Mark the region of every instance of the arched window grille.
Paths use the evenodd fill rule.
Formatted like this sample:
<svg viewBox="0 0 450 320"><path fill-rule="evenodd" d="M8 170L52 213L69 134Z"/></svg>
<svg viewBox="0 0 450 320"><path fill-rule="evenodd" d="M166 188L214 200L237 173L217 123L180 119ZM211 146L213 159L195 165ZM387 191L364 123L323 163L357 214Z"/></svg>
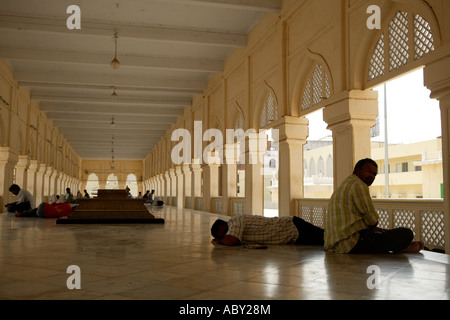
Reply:
<svg viewBox="0 0 450 320"><path fill-rule="evenodd" d="M414 60L418 60L428 53L435 50L434 40L431 27L428 21L418 14L412 14L407 12L397 11L386 29L381 34L376 44L369 64L368 75L368 82L384 75L388 69L390 73L410 63L413 56Z"/></svg>
<svg viewBox="0 0 450 320"><path fill-rule="evenodd" d="M316 65L310 77L307 81L305 89L303 94L303 98L301 107L301 111L305 111L310 109L313 107L321 104L323 100L329 99L331 92L331 87L328 74L324 70L323 66L319 65Z"/></svg>
<svg viewBox="0 0 450 320"><path fill-rule="evenodd" d="M269 93L263 108L260 120L260 128L264 128L266 127L278 119L278 111L275 99L272 93Z"/></svg>

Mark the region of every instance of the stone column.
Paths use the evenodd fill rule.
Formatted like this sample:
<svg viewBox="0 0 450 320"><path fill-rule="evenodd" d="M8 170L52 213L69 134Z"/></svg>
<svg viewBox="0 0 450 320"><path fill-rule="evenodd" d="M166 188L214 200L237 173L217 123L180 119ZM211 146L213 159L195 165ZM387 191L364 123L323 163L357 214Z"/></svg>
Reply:
<svg viewBox="0 0 450 320"><path fill-rule="evenodd" d="M279 203L279 216L295 216L295 199L303 198L303 147L306 143L307 138L309 133L308 120L305 118L283 117L273 125L273 130L278 130L279 148L279 173L278 171L279 181L278 197Z"/></svg>
<svg viewBox="0 0 450 320"><path fill-rule="evenodd" d="M190 166L191 174L191 208L193 209L197 209L201 210L203 208L196 208L195 205L195 198L200 197L202 197L202 170L200 165L199 162L194 159Z"/></svg>
<svg viewBox="0 0 450 320"><path fill-rule="evenodd" d="M8 203L13 202L12 197L11 199L12 195L9 191L9 187L13 184L14 169L19 159L18 154L14 152L8 147L0 147L0 177L4 178L0 180L0 213L5 211L4 205Z"/></svg>
<svg viewBox="0 0 450 320"><path fill-rule="evenodd" d="M204 163L202 167L203 177L203 211L211 212L211 198L219 196L219 170L220 162L211 154L209 154L207 163Z"/></svg>
<svg viewBox="0 0 450 320"><path fill-rule="evenodd" d="M168 199L170 199L170 178L169 173L167 170L163 175L164 179L163 180L163 184L164 202L166 202L169 206Z"/></svg>
<svg viewBox="0 0 450 320"><path fill-rule="evenodd" d="M336 189L345 178L351 174L357 161L371 156L371 129L376 123L376 118L378 114L378 92L369 90L363 91L352 90L354 91L343 92L332 97L324 110L323 115L324 120L328 125L328 129L332 131L333 139L334 188Z"/></svg>
<svg viewBox="0 0 450 320"><path fill-rule="evenodd" d="M174 203L174 199L176 196L176 179L175 170L174 168L170 168L168 171L169 177L169 198L167 202L168 205L173 205Z"/></svg>
<svg viewBox="0 0 450 320"><path fill-rule="evenodd" d="M184 182L183 170L181 166L176 166L174 170L175 180L175 185L176 207L180 209L184 208L184 195L183 188L184 190L183 180Z"/></svg>
<svg viewBox="0 0 450 320"><path fill-rule="evenodd" d="M30 160L30 163L27 172L27 189L34 197L36 200L36 174L39 169L39 162L36 160Z"/></svg>
<svg viewBox="0 0 450 320"><path fill-rule="evenodd" d="M55 170L51 178L50 191L50 195L56 194L60 194L58 193L59 187L59 178L61 174L62 173L58 170Z"/></svg>
<svg viewBox="0 0 450 320"><path fill-rule="evenodd" d="M156 177L156 184L155 195L156 195L160 197L162 195L163 189L162 185L163 183L163 178L162 174L158 174Z"/></svg>
<svg viewBox="0 0 450 320"><path fill-rule="evenodd" d="M445 243L445 250L446 254L450 254L450 55L431 63L424 68L424 83L431 92L431 98L439 100L440 104L441 114L442 140L442 155L444 195L444 221ZM423 110L423 112L427 112L427 110Z"/></svg>
<svg viewBox="0 0 450 320"><path fill-rule="evenodd" d="M224 147L224 160L222 166L222 210L223 214L230 216L232 215L232 207L230 206L229 199L237 196L237 163L240 155L239 150L237 144L225 144Z"/></svg>
<svg viewBox="0 0 450 320"><path fill-rule="evenodd" d="M54 167L53 169L51 166L48 166L43 178L43 201L48 202L50 198L51 194L50 193L50 179L54 171Z"/></svg>
<svg viewBox="0 0 450 320"><path fill-rule="evenodd" d="M35 198L36 204L39 204L44 201L44 177L47 169L47 165L45 163L41 163L39 167L39 169L36 173L36 193Z"/></svg>
<svg viewBox="0 0 450 320"><path fill-rule="evenodd" d="M190 198L191 196L191 190L192 180L191 182L192 174L188 164L183 164L181 165L182 177L182 188L183 208L186 207L186 199Z"/></svg>
<svg viewBox="0 0 450 320"><path fill-rule="evenodd" d="M15 175L16 184L18 184L21 188L25 189L30 192L32 191L28 190L27 181L27 171L30 164L30 159L28 155L19 155L18 160L18 162L15 167L16 170Z"/></svg>
<svg viewBox="0 0 450 320"><path fill-rule="evenodd" d="M55 194L58 194L65 193L64 187L63 184L64 173L60 171L59 170L58 175L56 178L55 185ZM63 191L64 189L64 193Z"/></svg>
<svg viewBox="0 0 450 320"><path fill-rule="evenodd" d="M245 213L251 215L256 215L263 216L264 214L263 180L263 168L264 170L263 156L266 150L267 142L263 143L265 145L264 149L260 147L261 142L257 133L250 133L245 139Z"/></svg>

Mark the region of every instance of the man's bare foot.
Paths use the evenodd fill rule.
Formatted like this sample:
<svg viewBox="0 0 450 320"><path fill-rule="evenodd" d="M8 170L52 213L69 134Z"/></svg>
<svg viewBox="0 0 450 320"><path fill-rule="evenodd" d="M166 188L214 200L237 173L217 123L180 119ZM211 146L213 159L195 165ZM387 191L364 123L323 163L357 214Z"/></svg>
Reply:
<svg viewBox="0 0 450 320"><path fill-rule="evenodd" d="M424 243L421 241L413 241L407 248L401 251L401 253L416 253L424 249Z"/></svg>

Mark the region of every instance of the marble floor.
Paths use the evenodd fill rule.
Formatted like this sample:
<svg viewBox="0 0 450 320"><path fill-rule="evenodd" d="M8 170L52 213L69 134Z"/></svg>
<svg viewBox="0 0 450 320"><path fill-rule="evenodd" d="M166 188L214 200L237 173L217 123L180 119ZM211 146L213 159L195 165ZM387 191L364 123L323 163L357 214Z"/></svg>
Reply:
<svg viewBox="0 0 450 320"><path fill-rule="evenodd" d="M450 256L431 252L416 254L384 255L342 255L323 252L323 248L288 245L282 246L270 246L265 250L253 250L240 247L215 247L211 244L210 227L218 216L186 209L180 210L170 206L152 211L157 217L165 218L165 224L117 225L56 225L55 219L19 218L7 213L0 214L0 300L133 300L141 299L150 300L318 300L351 299L450 300ZM71 265L79 266L80 289L69 289L67 282L72 273L67 271ZM378 274L378 282L373 279Z"/></svg>

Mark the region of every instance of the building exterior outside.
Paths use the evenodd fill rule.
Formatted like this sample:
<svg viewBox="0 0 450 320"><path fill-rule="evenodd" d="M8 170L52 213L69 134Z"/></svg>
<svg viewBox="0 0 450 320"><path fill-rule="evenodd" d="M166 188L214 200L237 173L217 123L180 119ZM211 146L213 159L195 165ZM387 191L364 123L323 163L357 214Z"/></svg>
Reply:
<svg viewBox="0 0 450 320"><path fill-rule="evenodd" d="M442 189L443 185L442 172L442 144L440 139L409 144L389 145L389 198L396 199L443 199ZM304 179L305 191L305 198L329 198L333 192L332 153L333 155L332 145L320 147L320 143L312 142L309 148L305 147L304 168L305 175ZM385 175L384 144L373 142L371 158L378 163L378 174L370 190L373 198L382 199L386 198L385 187Z"/></svg>

